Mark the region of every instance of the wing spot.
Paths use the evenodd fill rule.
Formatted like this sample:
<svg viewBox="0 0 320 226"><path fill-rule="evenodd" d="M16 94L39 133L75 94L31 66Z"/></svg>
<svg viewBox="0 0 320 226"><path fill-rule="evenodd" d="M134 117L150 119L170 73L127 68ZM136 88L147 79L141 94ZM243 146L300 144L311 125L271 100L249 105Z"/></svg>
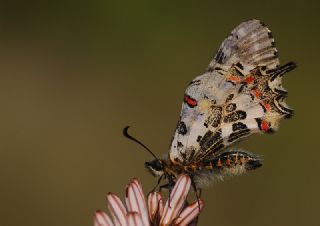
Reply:
<svg viewBox="0 0 320 226"><path fill-rule="evenodd" d="M244 130L240 130L236 132L230 134L229 139L228 137L228 142L232 142L239 139L240 138L248 135L249 133L250 135L250 129L242 129Z"/></svg>
<svg viewBox="0 0 320 226"><path fill-rule="evenodd" d="M188 132L187 129L186 124L182 121L179 123L178 129L178 133L182 135L188 134L186 133Z"/></svg>
<svg viewBox="0 0 320 226"><path fill-rule="evenodd" d="M252 76L248 76L247 78L246 76L245 82L248 84L252 84L254 81L254 77Z"/></svg>
<svg viewBox="0 0 320 226"><path fill-rule="evenodd" d="M240 69L243 70L244 69L243 65L239 62L237 64L236 62L236 66Z"/></svg>
<svg viewBox="0 0 320 226"><path fill-rule="evenodd" d="M241 122L237 122L239 123L234 123L232 126L232 130L235 131L247 129L247 128L246 124L245 124Z"/></svg>
<svg viewBox="0 0 320 226"><path fill-rule="evenodd" d="M227 103L228 102L232 100L234 96L234 94L230 94L227 98L225 102Z"/></svg>
<svg viewBox="0 0 320 226"><path fill-rule="evenodd" d="M196 107L198 103L196 102L198 101L188 95L185 95L184 98L184 102L191 108L192 108Z"/></svg>
<svg viewBox="0 0 320 226"><path fill-rule="evenodd" d="M267 133L271 133L275 131L271 128L270 129L270 125L267 121L260 119L262 118L256 118L256 121L259 129Z"/></svg>
<svg viewBox="0 0 320 226"><path fill-rule="evenodd" d="M225 123L232 122L245 119L247 116L246 112L241 110L240 110L233 112L225 116L224 121Z"/></svg>
<svg viewBox="0 0 320 226"><path fill-rule="evenodd" d="M221 128L214 133L210 130L207 131L199 143L201 150L208 151L206 150L211 150L216 151L221 149L224 145L223 146L223 141L221 135Z"/></svg>
<svg viewBox="0 0 320 226"><path fill-rule="evenodd" d="M216 55L215 59L217 63L222 64L225 56L223 50L221 49L219 49Z"/></svg>
<svg viewBox="0 0 320 226"><path fill-rule="evenodd" d="M178 148L184 147L184 145L180 142L179 141L177 142Z"/></svg>
<svg viewBox="0 0 320 226"><path fill-rule="evenodd" d="M229 113L235 110L236 110L236 104L235 103L231 103L227 105L226 108L226 112Z"/></svg>

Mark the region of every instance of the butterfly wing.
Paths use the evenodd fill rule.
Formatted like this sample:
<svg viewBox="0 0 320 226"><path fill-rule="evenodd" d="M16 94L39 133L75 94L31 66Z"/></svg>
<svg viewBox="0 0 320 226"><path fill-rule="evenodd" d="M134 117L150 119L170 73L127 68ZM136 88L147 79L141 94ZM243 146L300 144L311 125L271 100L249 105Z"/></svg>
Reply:
<svg viewBox="0 0 320 226"><path fill-rule="evenodd" d="M295 68L295 63L288 63L280 68L277 52L271 32L264 24L257 20L249 20L236 27L221 45L217 53L204 74L195 78L188 86L185 93L180 118L171 144L169 156L172 161L185 165L192 163L200 162L205 158L212 158L218 151L240 139L256 132L271 132L277 129L279 121L283 118L291 116L293 111L287 107L283 100L287 92L281 87L281 79L283 74Z"/></svg>
<svg viewBox="0 0 320 226"><path fill-rule="evenodd" d="M279 66L278 53L277 48L276 50L274 39L271 32L265 25L265 24L258 20L249 20L242 23L234 29L221 45L215 56L209 65L208 69L209 71L213 70L218 67L219 67L227 71L236 63L240 62L245 70L245 73L247 73L252 69L258 66L265 66L269 69L273 69Z"/></svg>

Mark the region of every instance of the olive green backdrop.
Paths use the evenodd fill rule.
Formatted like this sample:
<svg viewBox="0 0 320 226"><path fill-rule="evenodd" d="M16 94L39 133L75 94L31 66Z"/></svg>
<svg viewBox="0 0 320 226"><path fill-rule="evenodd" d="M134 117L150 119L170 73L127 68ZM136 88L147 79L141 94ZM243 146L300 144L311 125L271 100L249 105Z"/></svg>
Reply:
<svg viewBox="0 0 320 226"><path fill-rule="evenodd" d="M298 63L299 67L284 78L284 86L289 92L288 104L295 109L295 116L290 120L283 121L280 129L275 135L255 135L237 145L264 157L264 167L240 177L230 179L204 190L203 195L206 205L200 220L200 225L246 226L261 225L319 225L320 196L319 165L320 155L319 144L319 69L320 8L316 1L173 1L10 1L0 2L0 226L38 226L92 225L93 212L97 209L105 209L105 195L110 190L123 197L126 183L133 177L138 177L143 183L145 192L149 191L157 181L144 169L143 161L150 160L150 156L140 147L122 137L122 128L128 124L132 126L131 132L141 139L158 155L166 153L180 111L181 101L186 85L196 76L202 73L222 41L236 25L247 19L254 18L263 20L274 33L282 64L292 60Z"/></svg>

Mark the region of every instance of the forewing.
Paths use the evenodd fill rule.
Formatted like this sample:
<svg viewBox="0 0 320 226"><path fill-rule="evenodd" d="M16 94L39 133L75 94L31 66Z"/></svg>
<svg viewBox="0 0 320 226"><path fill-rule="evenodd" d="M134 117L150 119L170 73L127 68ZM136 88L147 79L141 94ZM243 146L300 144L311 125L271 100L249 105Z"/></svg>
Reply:
<svg viewBox="0 0 320 226"><path fill-rule="evenodd" d="M180 117L170 148L170 159L174 162L178 162L182 164L187 164L200 161L204 158L212 157L215 153L243 137L259 131L270 132L277 128L279 120L292 114L292 110L283 102L286 92L281 85L281 78L284 73L293 69L296 64L290 63L280 68L273 39L271 33L267 27L259 21L251 20L241 24L235 28L222 44L208 68L207 72L193 80L186 89Z"/></svg>

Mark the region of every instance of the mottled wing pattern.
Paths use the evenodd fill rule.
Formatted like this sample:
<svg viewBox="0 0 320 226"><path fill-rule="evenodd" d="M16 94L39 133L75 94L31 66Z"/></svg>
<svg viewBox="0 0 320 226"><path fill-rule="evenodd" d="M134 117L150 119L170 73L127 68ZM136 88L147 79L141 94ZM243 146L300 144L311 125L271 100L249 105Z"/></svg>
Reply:
<svg viewBox="0 0 320 226"><path fill-rule="evenodd" d="M274 39L271 32L261 21L257 20L249 20L242 23L234 29L221 45L215 56L209 65L208 70L211 71L219 67L227 71L234 65L239 62L242 64L243 72L247 74L254 68L258 66L264 66L268 69L273 69L279 66L278 53L277 48L276 50Z"/></svg>
<svg viewBox="0 0 320 226"><path fill-rule="evenodd" d="M281 86L281 79L283 74L295 68L295 63L288 63L280 68L277 52L271 32L264 24L257 20L249 20L236 27L221 45L217 53L204 74L195 78L188 86L185 93L180 118L171 144L169 157L171 161L185 165L200 162L205 158L213 158L218 151L244 137L260 131L269 133L277 129L279 121L283 118L291 116L293 111L287 107L283 100L287 93Z"/></svg>

